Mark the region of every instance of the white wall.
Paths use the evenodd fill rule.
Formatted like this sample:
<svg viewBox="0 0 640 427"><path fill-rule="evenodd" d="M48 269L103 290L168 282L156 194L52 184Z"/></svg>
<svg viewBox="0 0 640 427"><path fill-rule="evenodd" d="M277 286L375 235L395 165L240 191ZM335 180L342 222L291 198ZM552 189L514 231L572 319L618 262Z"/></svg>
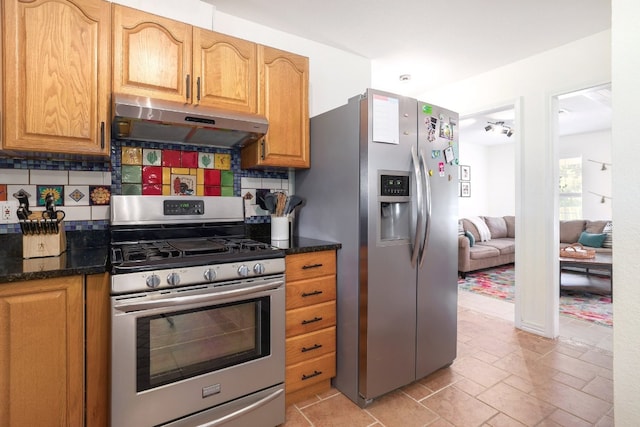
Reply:
<svg viewBox="0 0 640 427"><path fill-rule="evenodd" d="M488 186L487 191L489 196L487 214L489 216L494 216L515 215L515 144L510 143L508 144L489 146L487 150L487 158L489 162L487 170L488 182Z"/></svg>
<svg viewBox="0 0 640 427"><path fill-rule="evenodd" d="M636 0L612 0L612 99L613 103L612 134L612 173L614 210L613 215L615 247L613 255L613 273L615 290L614 313L614 409L616 426L637 426L640 419L640 406L638 402L640 391L640 318L638 311L640 305L640 292L638 286L640 271L638 244L640 240L640 198L637 193L640 180L640 151L637 147L638 141L638 118L640 114L640 81L637 74L640 69L640 33L637 26L640 21L640 3Z"/></svg>
<svg viewBox="0 0 640 427"><path fill-rule="evenodd" d="M588 161L595 160L611 164L611 131L609 130L559 137L559 158L565 158L582 157L582 182L583 186L582 207L582 218L594 220L608 220L612 218L612 200L605 197L605 203L601 203L601 198L589 192L612 197L612 166L607 166L607 170L601 171L602 164Z"/></svg>
<svg viewBox="0 0 640 427"><path fill-rule="evenodd" d="M460 164L471 165L471 198L459 197L459 217L466 217L475 215L500 216L515 214L515 143L485 146L477 144L472 141L465 140L463 130L460 131ZM611 170L612 166L608 166L606 171L601 170L601 163L588 162L589 159L611 164L611 130L564 136L559 138L559 158L583 157L583 185L583 218L594 220L612 219L612 200L605 197L605 203L601 203L601 198L588 191L612 197Z"/></svg>
<svg viewBox="0 0 640 427"><path fill-rule="evenodd" d="M178 2L174 0L115 0L114 2L218 32L309 57L309 96L310 100L309 111L311 117L346 103L349 98L361 93L371 85L371 61L365 58L292 35L246 20L216 11L212 5L196 0L183 0Z"/></svg>
<svg viewBox="0 0 640 427"><path fill-rule="evenodd" d="M459 197L458 214L459 218L463 218L473 216L482 216L487 215L488 206L487 195L487 155L485 147L471 142L464 142L461 130L459 146L459 165L470 165L470 179L471 197Z"/></svg>

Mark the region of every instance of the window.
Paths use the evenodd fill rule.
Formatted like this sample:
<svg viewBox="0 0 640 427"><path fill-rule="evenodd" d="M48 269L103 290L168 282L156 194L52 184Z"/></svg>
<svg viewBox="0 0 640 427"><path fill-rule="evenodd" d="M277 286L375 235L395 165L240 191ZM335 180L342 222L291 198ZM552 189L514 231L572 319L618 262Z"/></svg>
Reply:
<svg viewBox="0 0 640 427"><path fill-rule="evenodd" d="M582 218L582 157L559 159L559 216L560 220L569 220Z"/></svg>

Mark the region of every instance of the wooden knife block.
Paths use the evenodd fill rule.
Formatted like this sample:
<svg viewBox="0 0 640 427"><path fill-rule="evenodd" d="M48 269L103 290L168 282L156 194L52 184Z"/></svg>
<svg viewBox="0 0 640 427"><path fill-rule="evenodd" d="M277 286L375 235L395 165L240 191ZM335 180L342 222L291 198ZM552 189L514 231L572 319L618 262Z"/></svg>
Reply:
<svg viewBox="0 0 640 427"><path fill-rule="evenodd" d="M66 236L63 222L59 222L59 232L56 234L23 235L23 259L33 258L59 256L66 251Z"/></svg>

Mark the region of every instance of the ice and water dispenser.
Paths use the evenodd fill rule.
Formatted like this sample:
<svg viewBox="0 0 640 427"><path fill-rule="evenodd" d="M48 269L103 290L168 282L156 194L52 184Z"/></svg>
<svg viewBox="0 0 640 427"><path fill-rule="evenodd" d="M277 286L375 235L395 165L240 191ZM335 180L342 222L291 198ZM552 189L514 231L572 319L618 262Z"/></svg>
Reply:
<svg viewBox="0 0 640 427"><path fill-rule="evenodd" d="M379 235L380 244L396 244L410 241L411 216L410 181L408 172L403 172L397 171L393 172L385 171L378 172L379 178L378 204L379 206Z"/></svg>

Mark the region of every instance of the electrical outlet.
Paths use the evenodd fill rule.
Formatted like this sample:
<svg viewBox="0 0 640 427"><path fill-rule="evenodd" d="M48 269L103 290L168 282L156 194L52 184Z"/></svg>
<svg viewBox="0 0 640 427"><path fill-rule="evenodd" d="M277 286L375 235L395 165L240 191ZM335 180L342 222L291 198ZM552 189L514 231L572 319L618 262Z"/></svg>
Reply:
<svg viewBox="0 0 640 427"><path fill-rule="evenodd" d="M0 201L0 223L6 224L11 223L17 223L18 221L17 217L16 212L18 208L18 201Z"/></svg>

